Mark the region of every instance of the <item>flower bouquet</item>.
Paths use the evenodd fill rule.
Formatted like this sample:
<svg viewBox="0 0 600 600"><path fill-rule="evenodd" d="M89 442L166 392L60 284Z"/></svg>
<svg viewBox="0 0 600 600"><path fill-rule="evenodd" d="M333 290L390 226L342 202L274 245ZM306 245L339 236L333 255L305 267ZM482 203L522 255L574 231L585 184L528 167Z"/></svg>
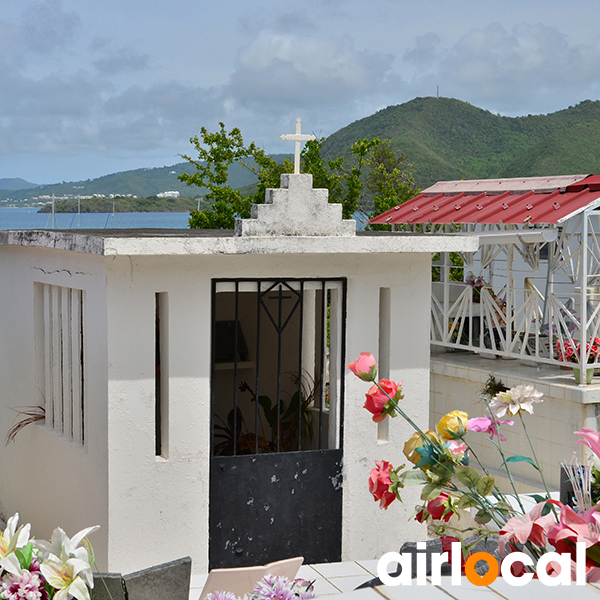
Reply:
<svg viewBox="0 0 600 600"><path fill-rule="evenodd" d="M456 410L445 415L433 430L422 430L402 409L400 401L403 397L402 384L387 380L376 381L376 361L370 353L361 353L360 357L347 367L358 377L373 384L366 395L365 408L371 413L374 421L402 416L416 431L405 443L403 451L412 468L395 467L385 460L378 461L369 478L369 491L385 510L396 500L401 501L400 490L407 486L420 486L423 504L416 507L414 519L431 525L445 547L447 542L460 542L465 562L477 543L491 536L497 536L504 577L537 576L549 585L570 582L571 575L577 574L578 584L584 577L593 582L600 581L600 504L595 504L599 499L600 462L581 465L575 457L570 465L565 465L574 489L575 506L571 507L552 499L528 432L524 415L533 414L535 404L542 402L542 394L530 385L521 385L509 390L491 377L483 398L486 408L485 415L470 419L465 412ZM478 458L467 438L472 432L486 433L498 451L511 493L501 491L494 478ZM524 500L517 492L511 470L514 463L526 463L539 472L546 493L532 495L536 506L526 511ZM514 425L518 419L529 442L531 456L508 455L505 449L506 438L499 430ZM600 433L584 428L574 433L582 437L577 443L585 444L600 458ZM455 515L460 519L462 509L471 509L476 525L461 530L449 520ZM519 562L507 556L519 552ZM559 578L550 584L549 579Z"/></svg>
<svg viewBox="0 0 600 600"><path fill-rule="evenodd" d="M596 337L590 343L586 343L585 354L582 354L581 349L581 344L579 343L574 344L568 340L556 342L556 348L558 360L566 362L581 363L583 357L587 357L586 364L592 364L596 363L600 352L600 338Z"/></svg>
<svg viewBox="0 0 600 600"><path fill-rule="evenodd" d="M268 574L260 581L259 581L250 596L244 595L243 598L238 598L234 593L222 591L208 593L205 600L310 600L315 598L315 593L313 583L302 579L296 579L292 581L283 576L276 576Z"/></svg>
<svg viewBox="0 0 600 600"><path fill-rule="evenodd" d="M579 365L583 362L589 364L596 364L598 360L598 356L600 352L600 338L596 337L590 343L586 343L585 353L582 353L581 343L574 344L568 340L556 342L557 359L564 362L572 362ZM586 383L590 384L594 373L594 368L585 368L585 375ZM573 372L577 383L581 383L582 379L580 367L574 367ZM584 360L586 356L588 360Z"/></svg>
<svg viewBox="0 0 600 600"><path fill-rule="evenodd" d="M484 287L488 287L490 293L493 298L495 295L493 291L489 285L485 280L482 275L475 277L470 270L465 279L465 284L466 284L472 287L472 296L473 302L478 303L481 301L481 291Z"/></svg>
<svg viewBox="0 0 600 600"><path fill-rule="evenodd" d="M6 529L0 535L0 597L4 600L66 600L72 598L79 600L90 600L89 590L94 587L91 566L93 559L91 548L86 539L87 535L97 530L98 526L90 527L79 532L73 538L69 538L61 528L55 529L50 542L30 539L30 524L18 526L19 513L8 519ZM79 546L83 542L85 547Z"/></svg>

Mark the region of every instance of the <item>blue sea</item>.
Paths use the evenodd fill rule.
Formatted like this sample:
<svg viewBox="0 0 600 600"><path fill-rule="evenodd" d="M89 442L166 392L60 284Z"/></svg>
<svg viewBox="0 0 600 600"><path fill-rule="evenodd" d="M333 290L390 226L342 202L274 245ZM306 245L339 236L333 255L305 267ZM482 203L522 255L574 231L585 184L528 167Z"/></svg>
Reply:
<svg viewBox="0 0 600 600"><path fill-rule="evenodd" d="M69 213L55 213L54 218L54 229L110 229L151 228L188 229L189 212L135 212L133 213ZM38 207L0 207L0 230L17 229L53 229L51 213L38 213ZM366 223L362 222L363 216L359 213L355 213L354 218L357 222L357 230L363 230Z"/></svg>
<svg viewBox="0 0 600 600"><path fill-rule="evenodd" d="M54 214L54 229L102 229L157 228L184 229L188 228L189 212L150 212L120 213L113 213L58 213ZM52 229L52 215L48 213L38 213L38 207L22 207L16 208L0 207L0 230L15 229Z"/></svg>

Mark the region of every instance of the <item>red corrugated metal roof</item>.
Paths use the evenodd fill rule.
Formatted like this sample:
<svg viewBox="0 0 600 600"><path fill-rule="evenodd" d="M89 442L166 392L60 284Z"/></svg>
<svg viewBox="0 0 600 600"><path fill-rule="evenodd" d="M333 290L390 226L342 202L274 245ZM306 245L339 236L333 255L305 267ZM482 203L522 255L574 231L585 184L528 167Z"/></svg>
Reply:
<svg viewBox="0 0 600 600"><path fill-rule="evenodd" d="M593 204L600 204L600 175L580 175L559 177L440 182L422 192L414 198L372 219L372 224L400 223L419 224L424 223L445 224L454 223L507 224L555 224L563 221Z"/></svg>

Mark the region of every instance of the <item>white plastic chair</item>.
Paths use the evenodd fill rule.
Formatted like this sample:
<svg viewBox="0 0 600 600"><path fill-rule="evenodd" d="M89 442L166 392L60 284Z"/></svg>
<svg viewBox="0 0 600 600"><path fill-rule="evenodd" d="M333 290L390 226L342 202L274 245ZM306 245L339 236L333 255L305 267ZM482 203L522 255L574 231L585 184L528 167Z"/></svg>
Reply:
<svg viewBox="0 0 600 600"><path fill-rule="evenodd" d="M294 580L303 561L303 557L296 557L274 562L261 566L231 568L215 569L211 570L198 600L204 600L208 593L220 591L232 592L237 596L251 593L259 581L267 574L286 577L290 580Z"/></svg>

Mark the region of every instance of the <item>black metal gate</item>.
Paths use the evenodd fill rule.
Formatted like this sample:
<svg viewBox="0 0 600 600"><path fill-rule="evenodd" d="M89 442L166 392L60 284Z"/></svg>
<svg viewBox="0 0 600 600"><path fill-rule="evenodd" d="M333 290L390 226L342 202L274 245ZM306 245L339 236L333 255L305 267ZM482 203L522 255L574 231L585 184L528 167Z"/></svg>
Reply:
<svg viewBox="0 0 600 600"><path fill-rule="evenodd" d="M346 285L345 279L213 279L212 296L212 355L211 388L212 407L209 529L210 533L209 568L257 565L302 554L307 562L331 562L341 560L343 376L345 337Z"/></svg>

